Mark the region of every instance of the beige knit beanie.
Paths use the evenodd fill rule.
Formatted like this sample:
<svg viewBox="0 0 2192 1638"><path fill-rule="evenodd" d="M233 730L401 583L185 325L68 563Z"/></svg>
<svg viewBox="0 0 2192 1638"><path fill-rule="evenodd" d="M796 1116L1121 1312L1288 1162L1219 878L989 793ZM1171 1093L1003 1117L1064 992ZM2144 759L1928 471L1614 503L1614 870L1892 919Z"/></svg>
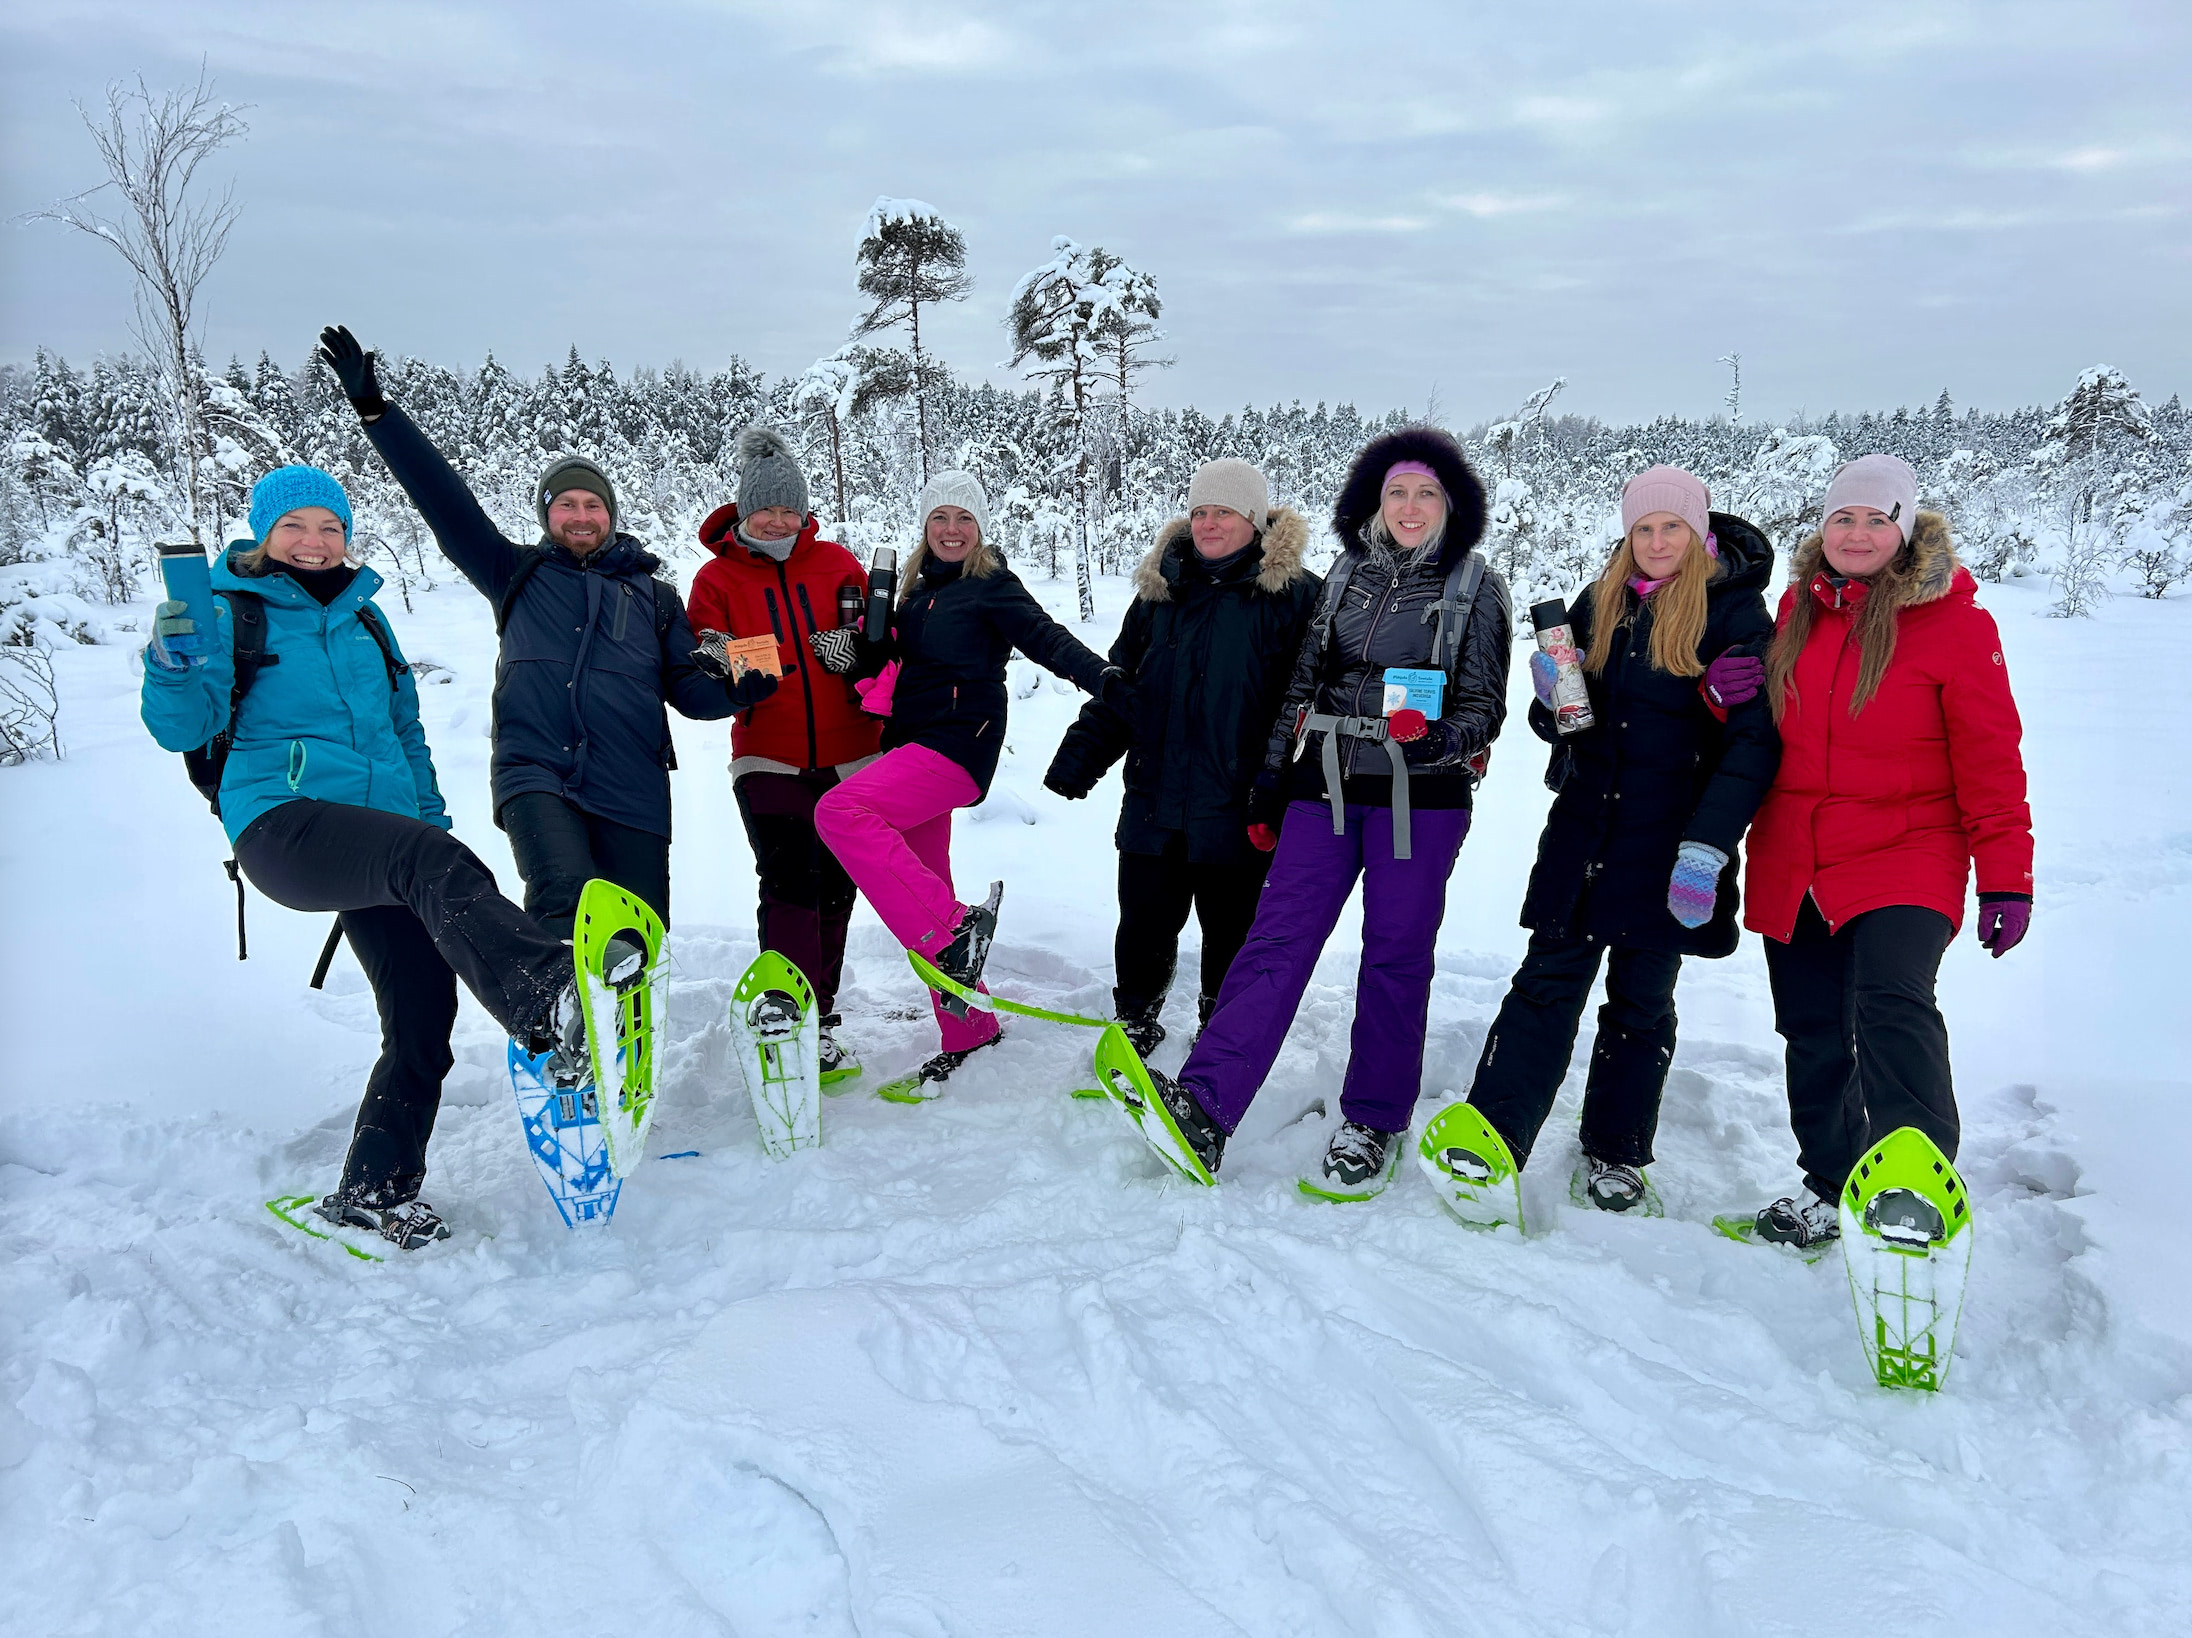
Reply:
<svg viewBox="0 0 2192 1638"><path fill-rule="evenodd" d="M1844 464L1835 472L1826 492L1822 518L1830 517L1839 509L1850 506L1873 507L1897 524L1904 542L1909 541L1917 510L1917 478L1911 464L1892 454L1874 453Z"/></svg>
<svg viewBox="0 0 2192 1638"><path fill-rule="evenodd" d="M1268 528L1269 494L1267 482L1259 470L1244 460L1225 458L1203 463L1192 475L1188 490L1187 507L1189 512L1202 505L1216 505L1232 510L1248 519L1260 534Z"/></svg>
<svg viewBox="0 0 2192 1638"><path fill-rule="evenodd" d="M1621 513L1625 538L1641 518L1656 512L1670 512L1690 525L1701 544L1711 536L1709 489L1700 479L1682 469L1668 465L1656 465L1630 479L1622 492Z"/></svg>

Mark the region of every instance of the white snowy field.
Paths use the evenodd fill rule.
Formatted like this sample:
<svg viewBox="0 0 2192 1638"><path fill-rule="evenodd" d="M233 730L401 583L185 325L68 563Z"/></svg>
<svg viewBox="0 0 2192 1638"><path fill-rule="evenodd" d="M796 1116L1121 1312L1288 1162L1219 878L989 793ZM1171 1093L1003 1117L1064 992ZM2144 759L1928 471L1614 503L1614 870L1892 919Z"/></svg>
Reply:
<svg viewBox="0 0 2192 1638"><path fill-rule="evenodd" d="M1706 1219L1784 1190L1795 1176L1759 944L1689 968L1655 1175L1667 1220L1612 1220L1566 1202L1581 1058L1526 1181L1531 1235L1474 1236L1447 1221L1412 1167L1374 1204L1334 1207L1294 1191L1335 1116L1359 938L1345 922L1215 1192L1173 1184L1113 1110L1067 1097L1086 1077L1086 1034L1024 1023L931 1106L899 1108L857 1091L825 1105L825 1148L778 1165L763 1158L729 1050L727 995L754 949L751 864L728 789L722 726L680 724L669 1083L650 1149L607 1229L566 1231L522 1148L495 1028L467 998L427 1189L455 1238L369 1266L279 1226L260 1202L331 1186L377 1034L368 991L347 955L319 996L304 985L327 923L252 900L250 962L238 964L218 826L137 722L135 657L121 646L60 653L67 761L0 772L0 862L9 909L0 1036L0 1630L26 1634L269 1632L772 1634L2160 1634L2192 1631L2192 1258L2182 1224L2192 1128L2192 957L2192 600L2109 602L2092 622L2044 619L2042 591L1989 586L2025 717L2040 852L2034 933L1998 964L1962 933L1943 970L1980 1238L1955 1369L1940 1396L1889 1395L1870 1384L1838 1257L1815 1266L1715 1237ZM1108 1004L1117 779L1070 805L1039 786L1076 699L1019 663L1010 753L994 796L957 835L961 882L1009 881L994 984L1089 1011ZM1434 992L1425 1107L1461 1091L1524 937L1514 919L1545 803L1542 750L1517 721L1499 748L1453 883ZM486 792L489 615L459 586L393 615L413 656L449 668L422 692L457 830L516 886ZM843 1010L874 1080L934 1048L921 991L865 906ZM1193 1016L1192 928L1159 1063L1176 1066ZM1105 582L1091 642L1107 644L1128 592Z"/></svg>

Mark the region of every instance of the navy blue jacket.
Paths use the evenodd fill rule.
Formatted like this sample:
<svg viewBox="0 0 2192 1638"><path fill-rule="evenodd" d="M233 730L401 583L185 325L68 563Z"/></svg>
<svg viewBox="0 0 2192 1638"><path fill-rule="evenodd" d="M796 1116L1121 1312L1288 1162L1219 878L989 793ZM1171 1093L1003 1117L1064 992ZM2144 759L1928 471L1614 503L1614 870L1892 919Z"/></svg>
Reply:
<svg viewBox="0 0 2192 1638"><path fill-rule="evenodd" d="M522 562L539 555L509 610L498 657L493 703L492 793L497 816L515 795L554 793L590 814L667 838L672 831L668 771L675 765L665 704L696 720L718 720L735 714L724 685L691 664L695 641L681 600L668 591L671 615L658 637L655 572L659 561L626 534L582 559L549 540L524 548L503 536L453 469L401 410L391 405L366 433L426 522L445 555L498 610Z"/></svg>

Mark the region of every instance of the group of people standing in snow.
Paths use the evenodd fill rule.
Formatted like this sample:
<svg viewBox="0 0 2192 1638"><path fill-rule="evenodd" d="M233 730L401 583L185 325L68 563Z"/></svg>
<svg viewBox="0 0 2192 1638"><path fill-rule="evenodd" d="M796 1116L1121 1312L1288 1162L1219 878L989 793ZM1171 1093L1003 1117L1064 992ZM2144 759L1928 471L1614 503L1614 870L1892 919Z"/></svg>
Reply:
<svg viewBox="0 0 2192 1638"><path fill-rule="evenodd" d="M1477 788L1505 719L1514 624L1506 587L1480 554L1486 495L1453 438L1419 426L1377 437L1354 461L1331 520L1341 552L1322 580L1305 564L1312 530L1246 461L1207 462L1134 575L1134 601L1106 658L1050 618L1005 563L974 477L937 473L886 622L867 620L868 574L821 530L791 447L765 427L740 435L736 500L707 517L689 608L618 521L614 486L590 461L563 458L537 484L538 545L511 542L376 380L372 355L337 327L321 349L378 450L452 561L495 607L494 807L526 887L521 910L449 830L409 677L372 597L379 577L348 559L349 502L327 473L284 467L253 490L251 532L215 566L220 630L206 634L166 603L147 653L143 715L161 745L186 751L227 735L221 810L244 874L280 904L338 912L379 1001L384 1040L329 1215L415 1246L447 1231L419 1198L460 979L529 1050L569 1049L581 1032L568 940L580 885L606 876L669 917L669 709L731 724L731 778L759 877L758 933L815 987L825 1076L857 1069L836 1005L854 896L865 896L895 938L959 984L979 988L1003 887L970 904L954 886L950 816L986 797L1005 738L1008 660L1016 650L1090 695L1044 778L1063 797L1084 798L1122 757L1115 1014L1140 1053L1154 1052L1188 914L1202 927L1197 1033L1178 1075L1151 1074L1175 1122L1212 1173L1276 1059L1323 946L1361 878L1364 934L1349 1064L1318 1193L1360 1199L1383 1187L1419 1097L1435 943ZM1773 617L1763 602L1773 549L1683 470L1654 466L1623 491L1621 545L1568 611L1594 721L1561 733L1550 662L1533 654L1531 729L1549 744L1553 802L1521 910L1530 946L1485 1041L1469 1097L1524 1165L1550 1109L1602 963L1609 969L1582 1111L1589 1200L1617 1212L1640 1203L1674 1037L1680 959L1732 953L1738 920L1764 935L1803 1181L1758 1214L1762 1236L1808 1246L1836 1233L1835 1196L1869 1136L1912 1124L1954 1156L1957 1122L1934 979L1977 865L1981 940L2000 956L2026 931L2032 851L2017 719L1995 629L1906 463L1875 454L1841 468ZM918 1073L936 1084L1000 1035L996 1015L935 991L941 1049ZM237 608L263 605L263 649L239 645ZM739 644L773 638L779 673L744 663Z"/></svg>

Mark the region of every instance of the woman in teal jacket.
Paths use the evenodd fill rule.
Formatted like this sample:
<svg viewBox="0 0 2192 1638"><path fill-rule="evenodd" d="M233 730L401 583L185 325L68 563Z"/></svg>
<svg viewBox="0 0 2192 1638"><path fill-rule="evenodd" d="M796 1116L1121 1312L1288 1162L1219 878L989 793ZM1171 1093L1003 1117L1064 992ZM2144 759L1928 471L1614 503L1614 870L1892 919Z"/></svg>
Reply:
<svg viewBox="0 0 2192 1638"><path fill-rule="evenodd" d="M243 873L273 901L301 911L334 911L375 992L383 1050L370 1076L339 1187L316 1208L324 1218L374 1230L409 1250L448 1233L418 1194L450 1054L458 978L527 1050L582 1046L570 948L498 892L489 868L454 838L419 717L416 686L372 597L381 577L348 561L351 507L337 480L314 467L289 466L267 474L252 490L252 541L235 542L212 567L217 629L201 634L180 602L163 602L145 660L141 713L156 742L172 751L194 750L228 734L218 807ZM262 661L231 722L238 593L254 597L265 621Z"/></svg>

